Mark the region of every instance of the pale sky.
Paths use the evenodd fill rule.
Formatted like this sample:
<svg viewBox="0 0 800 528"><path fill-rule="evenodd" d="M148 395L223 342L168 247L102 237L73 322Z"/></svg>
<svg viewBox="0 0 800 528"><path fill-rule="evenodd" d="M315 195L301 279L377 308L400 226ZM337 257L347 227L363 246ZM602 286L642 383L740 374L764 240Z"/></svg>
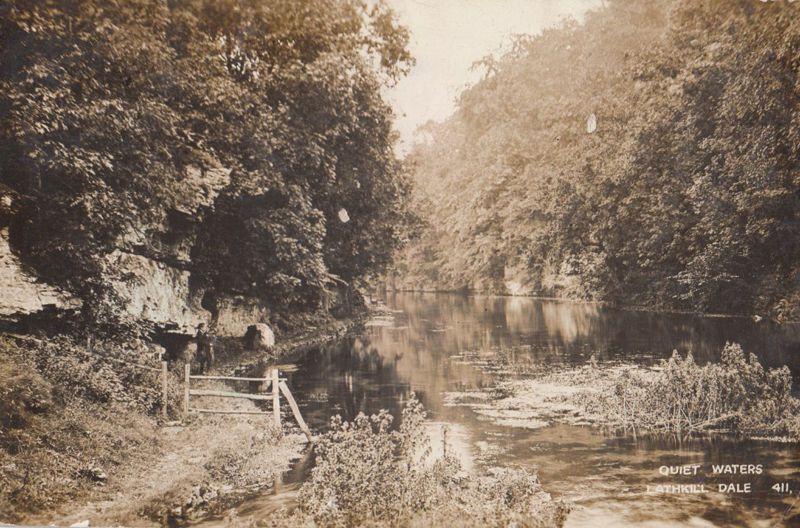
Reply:
<svg viewBox="0 0 800 528"><path fill-rule="evenodd" d="M535 34L558 23L562 18L570 16L580 21L586 11L600 5L603 0L389 0L400 20L411 32L410 50L418 62L410 74L395 87L388 90L386 94L397 115L396 127L401 135L400 152L405 151L417 127L431 119L439 121L451 114L455 107L455 98L466 86L478 80L482 72L470 72L470 65L489 54L496 54L507 47L513 34Z"/></svg>

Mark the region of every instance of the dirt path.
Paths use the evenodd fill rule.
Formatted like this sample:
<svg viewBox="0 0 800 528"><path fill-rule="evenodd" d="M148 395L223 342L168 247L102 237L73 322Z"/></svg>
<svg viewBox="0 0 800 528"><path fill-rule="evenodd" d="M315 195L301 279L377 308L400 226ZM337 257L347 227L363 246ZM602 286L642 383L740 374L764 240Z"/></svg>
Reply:
<svg viewBox="0 0 800 528"><path fill-rule="evenodd" d="M289 409L283 409L284 432L278 433L271 424L271 415L192 415L186 423L160 427L152 420L146 423L152 430L140 436L146 439L142 444L121 453L119 464L105 468L107 476L81 498L65 503L53 510L23 518L24 523L66 526L89 521L90 526L158 526L200 518L223 509L242 494L270 487L306 447L306 439L296 428ZM335 321L312 328L281 343L271 355L282 359L343 336L365 318L357 317L349 320ZM244 352L225 356L213 371L227 374L266 361L262 352ZM193 397L193 405L205 408L254 411L260 409L250 400L209 397ZM219 382L204 382L203 389L236 390Z"/></svg>

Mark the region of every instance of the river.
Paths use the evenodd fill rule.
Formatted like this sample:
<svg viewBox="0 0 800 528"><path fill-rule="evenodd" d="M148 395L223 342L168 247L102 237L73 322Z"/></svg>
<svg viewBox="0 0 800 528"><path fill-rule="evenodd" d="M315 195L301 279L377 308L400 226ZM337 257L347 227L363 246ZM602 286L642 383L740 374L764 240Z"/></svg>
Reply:
<svg viewBox="0 0 800 528"><path fill-rule="evenodd" d="M479 468L497 465L537 468L545 490L575 505L565 524L569 528L608 526L666 527L671 526L799 526L800 502L793 503L800 489L800 449L794 444L739 439L723 435L687 438L637 438L607 434L590 427L555 424L536 429L499 425L474 412L469 406L449 405L446 393L486 389L514 373L513 365L578 365L594 356L600 362L628 362L651 365L673 353L691 351L700 363L717 358L726 341L736 342L771 366L789 365L797 382L800 371L800 327L775 325L745 319L617 310L594 304L512 297L405 293L388 295L385 300L394 315L371 322L362 333L298 358L295 372L288 372L289 383L311 428L323 431L330 416L337 413L350 420L359 412L372 413L384 408L397 414L412 390L428 409L433 434L447 425L447 438L468 466ZM300 482L307 475L313 460L309 456L298 461L273 494L250 499L239 508L239 517L263 517L279 505L291 505ZM712 464L761 464L762 474L736 477L709 476L693 478L661 476L660 466L700 464L700 475L709 473ZM648 491L647 485L704 482L706 493L664 493ZM719 493L717 483L751 483L751 493ZM772 485L787 482L791 493L774 492Z"/></svg>

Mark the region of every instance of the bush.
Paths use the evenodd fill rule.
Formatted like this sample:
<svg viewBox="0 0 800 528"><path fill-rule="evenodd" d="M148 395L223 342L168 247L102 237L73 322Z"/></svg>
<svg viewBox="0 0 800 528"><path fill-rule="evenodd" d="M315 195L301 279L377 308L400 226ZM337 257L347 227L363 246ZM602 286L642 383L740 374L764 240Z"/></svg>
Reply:
<svg viewBox="0 0 800 528"><path fill-rule="evenodd" d="M9 430L25 428L29 423L32 415L44 413L52 407L52 387L37 373L24 365L17 365L3 360L0 364L0 378L3 382L0 392L0 437L6 440Z"/></svg>
<svg viewBox="0 0 800 528"><path fill-rule="evenodd" d="M800 401L791 395L792 379L788 367L765 370L754 354L746 356L738 344L728 344L724 348L720 362L698 366L690 353L683 359L676 352L663 365L663 369L655 373L625 371L608 392L603 390L591 404L595 411L607 416L611 423L643 430L674 432L686 432L714 429L723 429L750 435L788 435L800 439L797 415L800 410Z"/></svg>
<svg viewBox="0 0 800 528"><path fill-rule="evenodd" d="M412 397L403 412L399 429L391 430L393 417L385 411L369 417L361 414L351 423L342 421L338 416L332 419L330 431L321 438L317 447L317 463L310 480L301 487L299 507L292 513L283 512L269 519L266 523L271 526L293 525L335 527L358 526L438 526L456 524L460 526L562 526L567 509L544 492L536 476L524 470L496 470L492 475L478 476L465 473L457 459L449 454L430 463L429 439L424 428L425 413L420 403Z"/></svg>
<svg viewBox="0 0 800 528"><path fill-rule="evenodd" d="M160 373L133 367L132 364L142 364L156 367L156 363L145 356L146 350L128 346L123 347L111 342L97 342L90 350L82 343L64 336L57 336L43 341L29 340L24 343L25 348L24 355L41 375L56 388L54 396L65 402L78 398L100 403L118 403L135 408L144 412L153 413L160 409L161 403Z"/></svg>

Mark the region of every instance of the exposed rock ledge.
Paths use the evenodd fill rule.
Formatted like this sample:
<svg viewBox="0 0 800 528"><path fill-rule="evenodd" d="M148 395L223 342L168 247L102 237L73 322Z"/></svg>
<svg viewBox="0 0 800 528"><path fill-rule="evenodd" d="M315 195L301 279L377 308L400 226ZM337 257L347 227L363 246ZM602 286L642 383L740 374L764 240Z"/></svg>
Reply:
<svg viewBox="0 0 800 528"><path fill-rule="evenodd" d="M116 250L107 257L107 274L115 292L123 302L125 313L136 320L147 321L166 331L179 334L193 335L198 324L202 322L208 324L213 321L215 334L224 337L243 337L249 326L258 323L269 323L269 309L259 300L240 296L232 297L222 297L216 300L216 315L201 306L204 291L193 289L190 284L191 272L171 266L167 263L144 256L120 250Z"/></svg>
<svg viewBox="0 0 800 528"><path fill-rule="evenodd" d="M61 310L70 310L79 308L81 304L80 300L58 288L40 281L33 275L25 270L20 260L11 250L9 243L9 234L7 228L0 228L0 318L8 320L17 320L25 316L37 313L49 307Z"/></svg>
<svg viewBox="0 0 800 528"><path fill-rule="evenodd" d="M113 278L111 282L115 291L123 300L125 312L135 319L148 321L160 327L181 333L192 334L199 323L210 321L211 314L200 306L200 296L190 288L190 273L170 266L164 263L143 256L116 250L107 257L108 276Z"/></svg>

